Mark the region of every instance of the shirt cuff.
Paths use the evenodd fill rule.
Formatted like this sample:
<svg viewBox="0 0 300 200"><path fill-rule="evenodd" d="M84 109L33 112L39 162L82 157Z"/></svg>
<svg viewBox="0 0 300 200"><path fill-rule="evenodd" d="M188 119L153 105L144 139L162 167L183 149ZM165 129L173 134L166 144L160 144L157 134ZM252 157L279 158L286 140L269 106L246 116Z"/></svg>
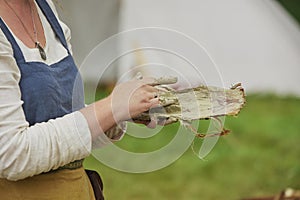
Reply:
<svg viewBox="0 0 300 200"><path fill-rule="evenodd" d="M127 127L127 123L125 122L120 122L115 126L111 128L104 133L100 134L97 138L93 140L92 145L92 149L101 148L116 141L118 141L122 139L126 132Z"/></svg>
<svg viewBox="0 0 300 200"><path fill-rule="evenodd" d="M115 126L111 128L107 131L106 130L105 134L111 141L118 141L122 139L125 134L127 127L127 123L125 122L121 122L119 123Z"/></svg>

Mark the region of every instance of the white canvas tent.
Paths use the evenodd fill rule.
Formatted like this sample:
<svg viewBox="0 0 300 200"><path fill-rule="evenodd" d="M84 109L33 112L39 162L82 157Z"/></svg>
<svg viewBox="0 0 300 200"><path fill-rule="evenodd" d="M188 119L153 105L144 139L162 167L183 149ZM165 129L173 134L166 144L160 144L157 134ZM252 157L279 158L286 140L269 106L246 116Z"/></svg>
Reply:
<svg viewBox="0 0 300 200"><path fill-rule="evenodd" d="M157 76L175 74L181 74L187 81L197 84L197 81L209 84L229 86L233 83L242 82L247 91L270 91L280 93L291 93L300 95L300 81L299 77L300 71L300 28L279 4L272 0L185 0L122 0L119 13L115 7L120 5L113 1L94 0L98 5L98 11L93 4L88 4L91 0L82 2L73 0L63 2L68 10L80 7L81 12L93 19L108 13L103 20L103 25L97 24L97 34L93 34L95 22L91 23L88 17L81 22L74 20L72 13L77 16L78 12L70 12L69 25L73 28L73 48L83 48L87 38L95 42L94 47L98 46L99 38L108 38L106 26L115 25L119 28L112 30L109 34L113 35L118 31L122 33L115 44L118 48L120 54L128 51L119 60L119 77L133 67L143 65L147 74ZM99 80L94 71L102 66L90 65L84 74L87 80L95 81ZM81 58L86 55L77 55L75 50L75 55ZM109 10L102 7L109 4ZM211 59L206 55L207 51L210 55ZM119 20L112 20L117 16ZM160 51L156 49L162 49L167 51ZM110 74L115 75L116 70ZM85 5L85 10L80 6ZM77 39L74 35L76 30ZM198 48L203 45L204 49Z"/></svg>

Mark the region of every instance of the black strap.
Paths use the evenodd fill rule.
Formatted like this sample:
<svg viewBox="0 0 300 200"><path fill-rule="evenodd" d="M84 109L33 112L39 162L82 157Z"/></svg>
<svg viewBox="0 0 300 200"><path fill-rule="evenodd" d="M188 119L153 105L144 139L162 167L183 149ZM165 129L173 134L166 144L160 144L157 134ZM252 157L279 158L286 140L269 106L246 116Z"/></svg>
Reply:
<svg viewBox="0 0 300 200"><path fill-rule="evenodd" d="M92 170L87 170L87 169L85 170L87 175L88 176L93 189L95 197L96 200L104 200L103 191L103 183L100 176L97 172Z"/></svg>

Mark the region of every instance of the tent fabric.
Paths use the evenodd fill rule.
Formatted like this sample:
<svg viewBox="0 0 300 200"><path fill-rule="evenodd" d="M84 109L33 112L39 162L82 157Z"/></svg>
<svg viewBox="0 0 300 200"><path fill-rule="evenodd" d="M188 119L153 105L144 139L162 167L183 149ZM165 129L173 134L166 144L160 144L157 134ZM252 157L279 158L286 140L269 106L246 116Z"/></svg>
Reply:
<svg viewBox="0 0 300 200"><path fill-rule="evenodd" d="M146 75L160 76L165 75L180 75L180 84L197 84L201 83L227 87L237 82L242 82L247 92L268 91L283 94L293 94L300 95L299 79L300 69L300 29L298 25L275 0L229 0L225 1L215 0L120 0L93 0L83 1L75 0L71 1L63 1L64 15L67 15L66 22L72 28L74 54L80 64L86 58L90 51L100 43L114 34L119 33L114 44L118 51L114 52L118 65L118 78L124 80L133 76L136 71L142 70ZM100 81L95 69L108 67L100 64L86 69L85 80L95 82ZM116 68L105 74L104 80L110 80L117 75ZM97 56L94 57L93 63L97 62ZM106 51L111 53L111 45ZM100 58L107 55L97 55Z"/></svg>
<svg viewBox="0 0 300 200"><path fill-rule="evenodd" d="M295 22L277 2L270 0L230 0L226 1L214 0L188 0L184 1L178 0L124 0L121 15L120 30L122 31L145 27L157 27L166 28L183 33L192 38L202 45L209 53L220 71L221 79L210 64L208 66L205 60L202 65L201 61L197 62L197 68L206 75L206 83L218 85L222 82L226 87L233 83L242 82L246 88L246 91L268 91L287 94L287 93L300 94L300 87L296 87L300 84L299 76L300 72L300 31L299 26ZM146 41L157 41L157 34L152 36L150 32L146 37L134 38L134 40L124 45L129 47L132 43L138 43L142 44ZM147 57L147 51L144 51L145 61L151 63L152 59L157 60L152 55ZM127 70L128 65L125 64L120 67L120 74ZM147 73L157 75L155 66L152 72L149 66ZM161 60L172 59L167 56L157 55L161 56ZM194 71L186 78L191 79L198 77L193 77ZM178 70L184 71L188 68L179 66ZM194 52L199 53L191 49L190 55ZM198 80L203 83L203 78Z"/></svg>

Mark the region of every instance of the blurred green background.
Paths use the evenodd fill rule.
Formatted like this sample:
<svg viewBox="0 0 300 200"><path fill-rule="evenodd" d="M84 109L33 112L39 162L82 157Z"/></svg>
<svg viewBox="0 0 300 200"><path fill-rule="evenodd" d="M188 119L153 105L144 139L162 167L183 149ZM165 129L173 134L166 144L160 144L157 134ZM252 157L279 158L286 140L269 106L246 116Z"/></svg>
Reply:
<svg viewBox="0 0 300 200"><path fill-rule="evenodd" d="M144 199L149 200L158 199L239 199L246 197L275 194L288 187L300 188L300 164L299 160L300 152L300 131L299 127L300 117L300 99L293 97L279 97L271 95L247 95L247 104L238 117L226 117L226 128L231 129L232 133L226 136L221 137L211 153L203 160L198 159L190 148L181 158L171 165L161 170L144 174L132 174L119 172L103 165L91 157L86 160L85 166L96 170L102 175L105 185L105 192L107 199ZM170 141L176 132L178 125L171 125L152 138L140 140L127 136L116 145L130 148L132 152L146 152L154 146L162 146ZM205 121L202 127L206 127Z"/></svg>
<svg viewBox="0 0 300 200"><path fill-rule="evenodd" d="M103 178L105 195L108 200L116 199L127 200L141 199L146 200L159 199L180 199L195 200L200 199L209 200L222 199L229 200L250 197L273 195L288 187L300 189L300 114L300 98L291 96L278 96L270 94L247 94L247 101L246 105L238 117L227 117L224 126L232 131L229 135L221 137L212 151L204 160L200 160L193 152L190 147L184 155L170 166L154 172L142 174L133 174L116 171L102 164L91 156L85 162L85 167L97 170ZM120 141L116 145L134 152L148 152L166 144L174 137L179 124L166 126L159 134L147 139L137 139L127 135ZM278 0L287 9L300 23L300 1L294 0ZM206 129L208 122L201 122L201 131ZM196 145L201 143L201 139L196 139ZM98 95L103 96L104 92L100 90Z"/></svg>

